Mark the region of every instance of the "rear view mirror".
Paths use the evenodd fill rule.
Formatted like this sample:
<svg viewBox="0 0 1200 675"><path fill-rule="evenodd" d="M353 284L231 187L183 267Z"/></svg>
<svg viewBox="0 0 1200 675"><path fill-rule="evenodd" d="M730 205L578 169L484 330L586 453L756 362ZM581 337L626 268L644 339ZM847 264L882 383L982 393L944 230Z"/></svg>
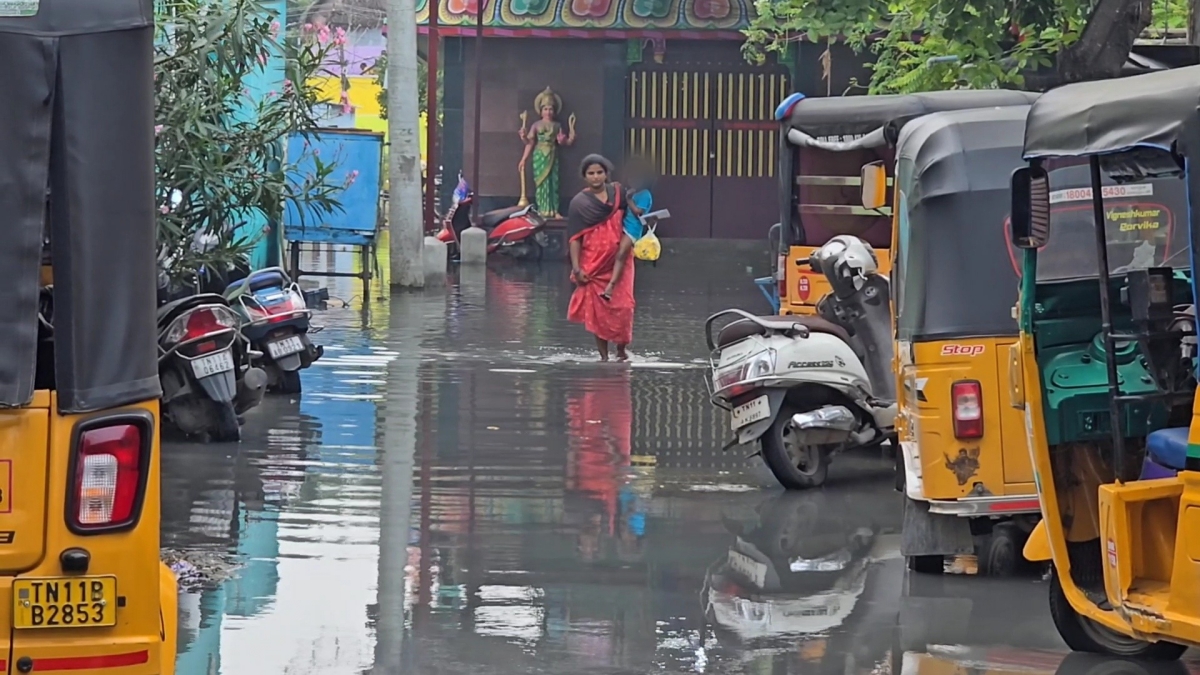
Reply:
<svg viewBox="0 0 1200 675"><path fill-rule="evenodd" d="M1010 236L1012 243L1016 248L1027 249L1039 249L1047 244L1050 234L1050 208L1048 174L1041 166L1029 166L1017 169L1011 176L1011 199Z"/></svg>
<svg viewBox="0 0 1200 675"><path fill-rule="evenodd" d="M887 178L886 167L882 161L876 161L863 166L860 173L861 181L861 198L863 208L873 210L886 206L887 200Z"/></svg>

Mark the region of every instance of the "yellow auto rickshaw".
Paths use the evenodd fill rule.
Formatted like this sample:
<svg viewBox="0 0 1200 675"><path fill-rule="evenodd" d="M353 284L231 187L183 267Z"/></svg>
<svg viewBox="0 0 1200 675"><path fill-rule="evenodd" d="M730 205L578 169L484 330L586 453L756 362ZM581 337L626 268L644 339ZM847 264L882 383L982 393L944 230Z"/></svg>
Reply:
<svg viewBox="0 0 1200 675"><path fill-rule="evenodd" d="M905 123L928 113L984 107L1028 105L1037 94L1005 90L956 90L905 95L810 97L795 92L778 106L775 117L781 125L778 173L780 177L780 229L777 242L776 274L781 314L815 314L817 302L831 290L823 275L814 272L804 262L835 235L848 234L861 238L880 252L880 274L888 274L886 250L892 238L890 207L885 204L870 210L859 205L859 173L862 165L881 159L889 170L894 164L893 148L898 133Z"/></svg>
<svg viewBox="0 0 1200 675"><path fill-rule="evenodd" d="M1057 629L1071 649L1153 659L1177 659L1188 646L1200 645L1200 400L1196 400L1195 243L1200 230L1200 211L1171 201L1170 192L1187 191L1193 201L1200 192L1194 167L1200 159L1200 67L1190 67L1110 81L1068 85L1047 93L1034 103L1028 116L1024 154L1029 163L1013 174L1010 238L1019 251L1022 279L1017 313L1021 336L1011 355L1010 403L1024 412L1043 520L1024 547L1027 559L1051 562L1050 609ZM1063 188L1060 177L1070 170L1087 170L1092 178L1087 189ZM1072 238L1070 218L1080 217L1089 224L1088 237ZM1074 216L1062 210L1078 199Z"/></svg>
<svg viewBox="0 0 1200 675"><path fill-rule="evenodd" d="M160 507L158 382L155 316L156 276L153 49L154 31L150 5L140 0L43 0L21 17L9 7L0 12L0 195L5 230L0 249L0 500L0 673L63 672L155 675L174 672L177 611L176 580L159 556Z"/></svg>
<svg viewBox="0 0 1200 675"><path fill-rule="evenodd" d="M901 551L914 571L941 574L947 556L977 554L980 573L1001 576L1014 573L1021 563L1020 550L1040 514L1025 437L1024 417L1005 403L1008 348L1017 341L1018 327L1011 311L1017 295L1017 274L1002 225L1009 209L1009 177L1021 161L1027 105L970 109L924 115L903 126L895 145L894 225L891 249L893 317L898 421L897 485L906 495ZM886 201L886 166L879 161L862 168L863 207L873 209Z"/></svg>

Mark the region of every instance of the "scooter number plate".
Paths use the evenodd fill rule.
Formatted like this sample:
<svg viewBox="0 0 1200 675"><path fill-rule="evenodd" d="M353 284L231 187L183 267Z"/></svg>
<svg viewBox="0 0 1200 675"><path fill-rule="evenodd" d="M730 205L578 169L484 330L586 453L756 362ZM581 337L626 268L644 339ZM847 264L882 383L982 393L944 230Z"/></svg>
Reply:
<svg viewBox="0 0 1200 675"><path fill-rule="evenodd" d="M234 366L232 354L228 351L224 351L196 359L192 361L193 372L197 378L202 378L233 370Z"/></svg>
<svg viewBox="0 0 1200 675"><path fill-rule="evenodd" d="M291 336L278 341L267 343L266 347L272 359L279 359L303 351L304 347L301 337Z"/></svg>
<svg viewBox="0 0 1200 675"><path fill-rule="evenodd" d="M733 408L731 418L731 427L734 431L738 430L747 425L770 417L770 408L768 396L763 395L745 404Z"/></svg>
<svg viewBox="0 0 1200 675"><path fill-rule="evenodd" d="M765 584L767 569L766 565L751 558L739 552L732 550L728 550L728 563L730 568L746 577L749 581L757 587L762 588Z"/></svg>

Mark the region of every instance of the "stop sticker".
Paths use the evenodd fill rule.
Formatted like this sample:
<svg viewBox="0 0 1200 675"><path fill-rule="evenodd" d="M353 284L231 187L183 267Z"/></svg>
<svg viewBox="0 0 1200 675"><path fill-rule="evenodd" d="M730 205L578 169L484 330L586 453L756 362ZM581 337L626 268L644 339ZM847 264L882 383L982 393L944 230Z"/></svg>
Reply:
<svg viewBox="0 0 1200 675"><path fill-rule="evenodd" d="M798 294L801 301L807 301L811 293L811 289L809 279L807 275L800 275L798 283Z"/></svg>

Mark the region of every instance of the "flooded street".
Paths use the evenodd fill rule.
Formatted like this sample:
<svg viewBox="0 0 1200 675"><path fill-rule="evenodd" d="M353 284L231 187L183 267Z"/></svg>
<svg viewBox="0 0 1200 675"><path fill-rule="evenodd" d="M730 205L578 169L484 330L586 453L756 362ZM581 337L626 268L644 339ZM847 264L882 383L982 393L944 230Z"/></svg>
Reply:
<svg viewBox="0 0 1200 675"><path fill-rule="evenodd" d="M357 280L331 282L334 309L317 313L326 357L304 373L302 397L273 397L249 415L241 446L168 444L163 457L164 546L224 560L235 567L224 582L189 591L181 599L180 675L463 673L837 673L1056 672L1066 652L1050 620L1042 581L907 576L898 553L901 496L894 491L891 461L877 452L838 458L826 489L785 495L757 459L723 450L728 420L706 402L702 319L714 310L736 305L765 313L765 303L743 268L762 262L751 256L745 263L680 261L638 270L638 311L632 365L594 364L588 334L563 319L570 290L563 267L478 269L442 293L402 294L363 305ZM1058 671L1082 674L1104 665L1075 660ZM714 275L719 263L734 271Z"/></svg>

